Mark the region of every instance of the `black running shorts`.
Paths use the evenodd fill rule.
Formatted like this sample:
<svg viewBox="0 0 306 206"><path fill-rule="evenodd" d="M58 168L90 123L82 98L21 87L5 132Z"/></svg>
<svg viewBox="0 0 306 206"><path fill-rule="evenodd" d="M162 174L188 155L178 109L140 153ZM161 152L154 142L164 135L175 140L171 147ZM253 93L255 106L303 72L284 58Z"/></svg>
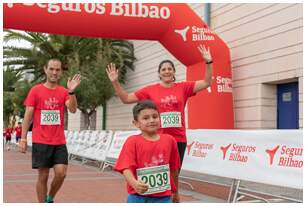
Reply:
<svg viewBox="0 0 306 206"><path fill-rule="evenodd" d="M179 152L181 167L183 162L186 146L188 144L185 142L177 142L178 152Z"/></svg>
<svg viewBox="0 0 306 206"><path fill-rule="evenodd" d="M32 146L32 167L33 169L46 168L52 168L54 165L59 164L63 164L68 165L68 153L66 145L49 145L45 144L33 143Z"/></svg>

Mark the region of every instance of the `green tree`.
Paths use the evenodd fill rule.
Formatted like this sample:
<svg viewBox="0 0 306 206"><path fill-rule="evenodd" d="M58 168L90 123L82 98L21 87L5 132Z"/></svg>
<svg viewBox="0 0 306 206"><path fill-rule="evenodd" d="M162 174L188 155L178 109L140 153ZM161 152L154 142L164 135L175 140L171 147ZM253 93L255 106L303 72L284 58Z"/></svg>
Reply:
<svg viewBox="0 0 306 206"><path fill-rule="evenodd" d="M5 127L6 127L10 124L10 120L11 118L14 114L14 110L12 94L13 93L9 92L4 91L3 94L3 122Z"/></svg>
<svg viewBox="0 0 306 206"><path fill-rule="evenodd" d="M121 83L125 83L125 75L128 69L134 70L133 64L135 60L133 44L127 41L112 40L100 39L96 39L98 48L96 49L96 53L95 60L90 62L82 67L82 74L84 77L80 86L77 92L78 103L78 107L82 112L84 114L85 124L83 129L96 129L94 124L96 121L94 117L92 122L90 121L92 116L96 117L96 110L98 106L103 106L103 114L104 120L102 129L106 129L105 121L106 117L106 102L114 95L114 91L110 81L107 76L105 69L107 65L111 62L115 63L119 71L119 80Z"/></svg>
<svg viewBox="0 0 306 206"><path fill-rule="evenodd" d="M4 60L3 64L8 66L12 65L17 67L16 71L23 71L27 73L31 73L34 74L35 79L39 79L43 76L43 72L42 68L48 58L53 57L51 56L57 57L55 50L48 43L48 39L47 35L41 33L21 32L9 30L5 30L6 35L4 37L4 43L12 41L24 41L30 43L31 47L27 48L21 47L19 45L15 46L4 46L3 48Z"/></svg>
<svg viewBox="0 0 306 206"><path fill-rule="evenodd" d="M3 91L12 92L15 90L15 85L17 81L21 78L21 76L20 72L14 70L13 67L7 67L3 72Z"/></svg>
<svg viewBox="0 0 306 206"><path fill-rule="evenodd" d="M8 30L4 38L5 43L14 40L21 40L29 42L32 46L31 48L23 48L11 46L4 46L4 65L19 65L18 71L23 71L34 74L34 80L43 81L45 76L42 68L49 58L57 58L62 61L64 70L64 76L60 83L66 87L67 77L79 72L84 77L81 83L80 87L77 91L78 107L84 115L86 120L86 124L85 128L89 128L90 122L90 116L96 114L96 108L101 105L104 107L103 111L106 112L106 101L113 96L114 92L105 72L106 65L112 62L116 63L119 73L119 82L125 83L125 75L128 69L134 70L133 64L135 60L133 44L127 41L120 40L74 37L76 36L50 35L40 33L24 32L22 33L14 31ZM105 129L105 119L104 117L103 129Z"/></svg>
<svg viewBox="0 0 306 206"><path fill-rule="evenodd" d="M35 83L36 82L31 83L27 80L17 81L15 88L15 90L12 101L13 100L15 115L20 116L18 117L23 117L25 112L24 102L26 98L28 93L31 88Z"/></svg>
<svg viewBox="0 0 306 206"><path fill-rule="evenodd" d="M7 127L10 123L14 125L15 122L14 122L16 114L15 106L14 101L14 92L16 88L16 83L20 80L21 76L20 72L16 71L11 67L7 67L3 72L3 119L4 123ZM12 122L9 121L12 119Z"/></svg>

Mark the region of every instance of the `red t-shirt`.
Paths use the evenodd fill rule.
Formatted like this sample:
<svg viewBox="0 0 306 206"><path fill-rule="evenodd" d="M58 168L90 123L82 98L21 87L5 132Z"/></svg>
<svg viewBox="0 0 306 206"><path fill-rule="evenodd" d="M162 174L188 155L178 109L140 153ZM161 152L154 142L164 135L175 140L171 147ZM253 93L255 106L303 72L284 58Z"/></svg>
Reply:
<svg viewBox="0 0 306 206"><path fill-rule="evenodd" d="M171 172L178 170L180 166L180 161L178 153L177 145L175 140L172 136L165 134L160 134L160 139L156 141L150 141L146 139L141 135L133 135L129 137L124 144L118 159L114 168L114 170L118 171L122 173L126 169L130 169L137 180L136 169L141 168L163 165L169 164L170 173ZM170 176L171 189L160 193L152 194L148 195L154 197L169 196L171 195L171 191L176 192L176 187L174 181L171 175ZM127 183L127 190L129 194L136 194L136 191Z"/></svg>
<svg viewBox="0 0 306 206"><path fill-rule="evenodd" d="M18 126L15 128L16 133L16 137L21 137L22 128Z"/></svg>
<svg viewBox="0 0 306 206"><path fill-rule="evenodd" d="M13 128L6 128L5 131L5 137L10 138L11 138L12 132L13 132Z"/></svg>
<svg viewBox="0 0 306 206"><path fill-rule="evenodd" d="M65 102L69 99L68 90L61 86L58 86L54 89L50 89L46 87L42 84L38 84L31 89L25 101L25 106L30 106L34 107L33 127L32 132L32 142L37 143L53 145L57 145L66 144L64 133L64 114Z"/></svg>
<svg viewBox="0 0 306 206"><path fill-rule="evenodd" d="M160 132L168 134L174 136L177 142L186 142L185 116L184 110L188 98L196 94L193 91L196 82L181 82L179 83L175 83L172 87L168 88L162 87L159 83L145 87L135 92L135 94L139 101L142 101L148 99L154 102L158 109L161 116L161 127ZM171 126L170 124L166 124L172 121L176 122L179 117L181 122L182 123ZM168 112L172 112L176 115L167 116Z"/></svg>

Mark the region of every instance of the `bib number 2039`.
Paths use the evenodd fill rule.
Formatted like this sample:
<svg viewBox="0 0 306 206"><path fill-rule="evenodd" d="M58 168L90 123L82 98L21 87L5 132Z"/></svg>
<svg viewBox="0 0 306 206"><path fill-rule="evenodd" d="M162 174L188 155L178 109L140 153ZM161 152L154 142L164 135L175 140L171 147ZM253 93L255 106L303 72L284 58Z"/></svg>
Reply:
<svg viewBox="0 0 306 206"><path fill-rule="evenodd" d="M163 186L161 185L167 184L169 180L168 177L167 173L158 173L160 174L153 175L153 174L146 176L142 176L141 179L145 184L149 184L150 187Z"/></svg>
<svg viewBox="0 0 306 206"><path fill-rule="evenodd" d="M179 127L183 126L181 124L181 112L164 112L160 114L161 120L161 127L164 128L175 127Z"/></svg>
<svg viewBox="0 0 306 206"><path fill-rule="evenodd" d="M160 166L145 168L138 169L137 172L138 179L139 179L149 186L149 188L145 194L151 194L163 192L171 188L170 183L170 178L169 165L162 165Z"/></svg>
<svg viewBox="0 0 306 206"><path fill-rule="evenodd" d="M41 125L60 125L60 111L58 110L41 110Z"/></svg>

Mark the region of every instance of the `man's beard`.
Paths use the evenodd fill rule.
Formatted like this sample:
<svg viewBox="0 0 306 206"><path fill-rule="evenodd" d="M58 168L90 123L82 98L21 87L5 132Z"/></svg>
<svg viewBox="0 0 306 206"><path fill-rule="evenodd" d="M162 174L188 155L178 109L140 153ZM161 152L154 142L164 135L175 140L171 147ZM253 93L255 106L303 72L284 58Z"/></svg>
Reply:
<svg viewBox="0 0 306 206"><path fill-rule="evenodd" d="M48 78L48 82L53 83L53 84L58 83L58 79L53 80L50 78Z"/></svg>

